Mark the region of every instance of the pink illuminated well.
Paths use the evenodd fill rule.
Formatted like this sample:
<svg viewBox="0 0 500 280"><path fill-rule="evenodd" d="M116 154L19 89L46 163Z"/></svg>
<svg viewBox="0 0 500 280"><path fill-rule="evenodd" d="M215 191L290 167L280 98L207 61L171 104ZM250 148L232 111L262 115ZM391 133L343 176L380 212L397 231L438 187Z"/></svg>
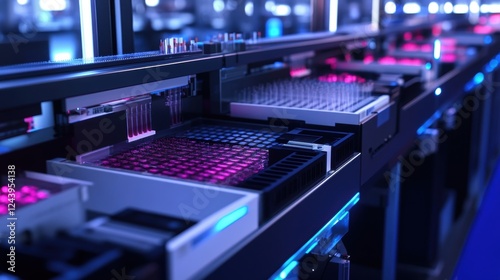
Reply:
<svg viewBox="0 0 500 280"><path fill-rule="evenodd" d="M241 182L264 169L268 160L268 150L255 147L206 142L184 138L167 137L159 139L132 149L106 158L96 164L103 166L179 178L226 185L236 185Z"/></svg>
<svg viewBox="0 0 500 280"><path fill-rule="evenodd" d="M368 55L364 57L363 62L365 64L369 64L373 62L374 62L374 56L372 55Z"/></svg>
<svg viewBox="0 0 500 280"><path fill-rule="evenodd" d="M423 44L420 49L421 49L422 52L433 52L433 46L430 44Z"/></svg>
<svg viewBox="0 0 500 280"><path fill-rule="evenodd" d="M420 66L424 65L426 63L424 60L416 58L400 58L398 59L394 57L383 57L379 59L378 63L385 65L403 65Z"/></svg>
<svg viewBox="0 0 500 280"><path fill-rule="evenodd" d="M488 25L477 25L473 27L473 32L477 34L490 34L494 32L495 31L493 27Z"/></svg>
<svg viewBox="0 0 500 280"><path fill-rule="evenodd" d="M417 44L413 43L405 43L404 45L403 43L402 49L406 51L416 51L420 50L420 48Z"/></svg>
<svg viewBox="0 0 500 280"><path fill-rule="evenodd" d="M325 82L338 83L336 82L351 83L365 83L366 81L367 80L362 77L347 73L343 73L339 74L329 74L318 77L320 81Z"/></svg>
<svg viewBox="0 0 500 280"><path fill-rule="evenodd" d="M336 64L337 62L337 58L334 57L326 59L325 63L330 65L332 66Z"/></svg>
<svg viewBox="0 0 500 280"><path fill-rule="evenodd" d="M441 35L442 31L442 26L438 24L436 26L435 24L432 28L432 34L433 36L437 36Z"/></svg>
<svg viewBox="0 0 500 280"><path fill-rule="evenodd" d="M293 77L303 77L309 75L311 71L308 69L304 67L300 68L292 69L290 71L290 76Z"/></svg>
<svg viewBox="0 0 500 280"><path fill-rule="evenodd" d="M397 63L397 62L396 58L392 57L385 56L387 57L383 57L379 59L379 63L381 64L392 65Z"/></svg>
<svg viewBox="0 0 500 280"><path fill-rule="evenodd" d="M0 215L4 215L8 213L8 211L14 209L9 209L9 204L15 204L15 210L22 208L29 205L34 204L42 200L44 200L50 197L50 194L47 190L41 189L35 186L25 185L18 188L16 192L9 192L8 186L2 186L0 189Z"/></svg>
<svg viewBox="0 0 500 280"><path fill-rule="evenodd" d="M494 25L499 24L500 24L500 14L493 14L495 15L490 15L489 22L489 23Z"/></svg>
<svg viewBox="0 0 500 280"><path fill-rule="evenodd" d="M420 59L402 58L397 61L397 64L405 65L420 66L424 65L424 61Z"/></svg>
<svg viewBox="0 0 500 280"><path fill-rule="evenodd" d="M449 54L442 54L441 59L441 61L445 62L450 63L456 62L457 58L457 56L456 55L452 53L447 53Z"/></svg>

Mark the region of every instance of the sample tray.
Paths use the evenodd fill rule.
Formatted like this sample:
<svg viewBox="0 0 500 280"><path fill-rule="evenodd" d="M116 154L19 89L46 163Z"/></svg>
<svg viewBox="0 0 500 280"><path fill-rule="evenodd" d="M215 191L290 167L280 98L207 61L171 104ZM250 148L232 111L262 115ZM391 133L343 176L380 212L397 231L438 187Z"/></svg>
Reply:
<svg viewBox="0 0 500 280"><path fill-rule="evenodd" d="M284 119L302 120L309 124L333 126L337 123L358 125L373 112L387 105L390 100L389 96L372 96L373 85L370 81L360 82L333 81L328 79L300 79L298 80L284 80L245 89L241 92L236 100L230 101L230 115L234 117L252 119L266 120L271 118Z"/></svg>

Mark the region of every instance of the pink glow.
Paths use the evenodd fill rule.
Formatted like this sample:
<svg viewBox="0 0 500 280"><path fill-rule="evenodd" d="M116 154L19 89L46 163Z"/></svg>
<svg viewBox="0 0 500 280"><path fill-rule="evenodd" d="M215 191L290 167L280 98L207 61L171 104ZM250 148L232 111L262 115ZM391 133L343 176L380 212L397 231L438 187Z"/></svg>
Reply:
<svg viewBox="0 0 500 280"><path fill-rule="evenodd" d="M331 58L326 59L325 63L333 66L334 65L337 63L337 58L333 57Z"/></svg>
<svg viewBox="0 0 500 280"><path fill-rule="evenodd" d="M8 204L13 203L8 199L14 199L14 203L16 204L16 209L18 209L28 205L33 204L41 200L44 200L50 197L50 193L46 190L40 189L38 187L25 185L20 188L18 192L12 193L16 196L8 198L8 186L2 186L2 192L5 194L0 195L0 215L4 215L4 214L8 213Z"/></svg>
<svg viewBox="0 0 500 280"><path fill-rule="evenodd" d="M443 54L441 58L441 61L449 63L454 62L457 60L457 56L454 54Z"/></svg>
<svg viewBox="0 0 500 280"><path fill-rule="evenodd" d="M413 37L411 32L405 32L403 36L404 40L411 40L412 38Z"/></svg>
<svg viewBox="0 0 500 280"><path fill-rule="evenodd" d="M325 82L336 83L334 82L354 83L363 83L367 81L362 77L346 73L342 73L340 74L329 74L319 77L319 81Z"/></svg>
<svg viewBox="0 0 500 280"><path fill-rule="evenodd" d="M437 36L441 35L442 29L441 25L434 25L432 28L432 34L433 36Z"/></svg>
<svg viewBox="0 0 500 280"><path fill-rule="evenodd" d="M440 39L442 47L445 46L452 46L457 44L456 39L450 38L444 38Z"/></svg>
<svg viewBox="0 0 500 280"><path fill-rule="evenodd" d="M43 191L39 191L37 194L37 198L41 199L45 199L49 197L49 194Z"/></svg>
<svg viewBox="0 0 500 280"><path fill-rule="evenodd" d="M28 117L24 119L24 122L28 124L27 132L31 131L33 128L33 117Z"/></svg>
<svg viewBox="0 0 500 280"><path fill-rule="evenodd" d="M473 32L477 34L490 34L494 32L494 28L488 25L477 25L473 27Z"/></svg>
<svg viewBox="0 0 500 280"><path fill-rule="evenodd" d="M37 198L32 196L27 196L29 197L26 197L22 199L18 199L17 201L23 204L33 204L39 200Z"/></svg>
<svg viewBox="0 0 500 280"><path fill-rule="evenodd" d="M374 57L372 55L368 55L364 57L363 62L363 63L368 64L372 63L374 61Z"/></svg>
<svg viewBox="0 0 500 280"><path fill-rule="evenodd" d="M419 46L417 44L413 43L405 43L404 45L403 43L402 49L406 51L415 51L419 50Z"/></svg>
<svg viewBox="0 0 500 280"><path fill-rule="evenodd" d="M387 65L391 65L396 64L396 59L393 57L383 57L379 59L379 63L382 64Z"/></svg>
<svg viewBox="0 0 500 280"><path fill-rule="evenodd" d="M303 68L291 69L290 72L290 76L293 77L302 77L306 76L310 74L310 70L304 67Z"/></svg>
<svg viewBox="0 0 500 280"><path fill-rule="evenodd" d="M403 59L398 60L398 64L407 65L420 66L424 64L424 62L422 60L418 59L403 58Z"/></svg>
<svg viewBox="0 0 500 280"><path fill-rule="evenodd" d="M455 52L456 48L456 46L454 45L442 45L441 47L441 51L442 53L449 52Z"/></svg>
<svg viewBox="0 0 500 280"><path fill-rule="evenodd" d="M267 163L268 155L268 150L243 146L204 142L182 138L162 138L117 155L111 156L100 162L102 166L116 167L121 169L136 170L137 167L143 168L143 172L147 172L160 175L227 185L235 185L244 180L250 176L244 171L248 169L261 171ZM148 162L137 166L132 162L128 163L131 158L135 158L135 162L145 161ZM140 154L134 151L140 150ZM239 165L234 167L232 164ZM132 153L135 157L131 157Z"/></svg>
<svg viewBox="0 0 500 280"><path fill-rule="evenodd" d="M493 14L495 15L491 15L489 19L489 23L492 24L500 24L500 14Z"/></svg>
<svg viewBox="0 0 500 280"><path fill-rule="evenodd" d="M421 47L421 51L424 52L433 52L433 46L430 44L423 44Z"/></svg>

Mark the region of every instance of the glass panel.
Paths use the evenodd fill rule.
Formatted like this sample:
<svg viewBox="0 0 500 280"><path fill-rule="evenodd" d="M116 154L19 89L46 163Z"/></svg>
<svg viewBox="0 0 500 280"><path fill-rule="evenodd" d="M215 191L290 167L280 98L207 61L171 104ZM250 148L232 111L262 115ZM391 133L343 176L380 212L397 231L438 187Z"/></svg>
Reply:
<svg viewBox="0 0 500 280"><path fill-rule="evenodd" d="M0 2L0 65L6 65L22 63L44 61L62 61L81 57L81 42L80 27L79 4L78 0L5 0Z"/></svg>
<svg viewBox="0 0 500 280"><path fill-rule="evenodd" d="M158 50L158 40L164 38L178 36L187 39L197 39L201 41L209 40L224 32L241 33L244 39L252 38L253 32L260 32L260 37L277 37L283 35L304 33L310 31L310 25L311 13L310 0L181 0L132 0L133 6L133 21L135 52Z"/></svg>

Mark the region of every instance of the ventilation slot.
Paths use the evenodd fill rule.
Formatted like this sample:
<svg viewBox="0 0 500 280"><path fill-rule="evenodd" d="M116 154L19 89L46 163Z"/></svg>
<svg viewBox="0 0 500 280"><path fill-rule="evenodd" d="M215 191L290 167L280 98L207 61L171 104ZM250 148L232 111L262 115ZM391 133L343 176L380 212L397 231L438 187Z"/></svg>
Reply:
<svg viewBox="0 0 500 280"><path fill-rule="evenodd" d="M267 220L292 201L297 197L309 189L325 176L326 162L326 153L322 152L304 151L297 151L291 153L268 168L242 182L239 186L244 188L262 191L263 221Z"/></svg>

